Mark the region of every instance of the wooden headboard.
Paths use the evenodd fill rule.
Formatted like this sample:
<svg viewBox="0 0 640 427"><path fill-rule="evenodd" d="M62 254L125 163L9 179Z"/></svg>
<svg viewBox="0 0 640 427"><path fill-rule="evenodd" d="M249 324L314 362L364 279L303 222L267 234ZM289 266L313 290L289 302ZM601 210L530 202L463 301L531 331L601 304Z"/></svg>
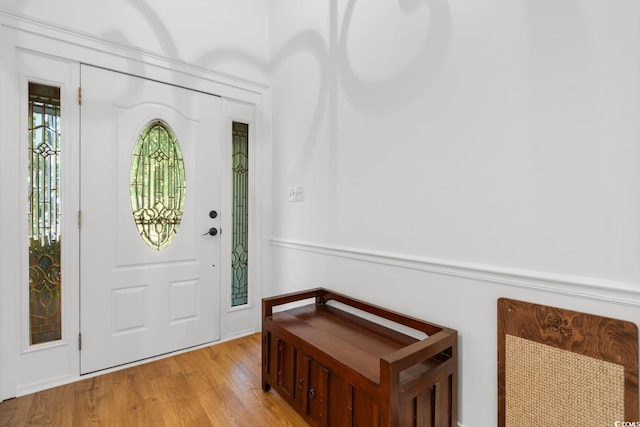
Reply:
<svg viewBox="0 0 640 427"><path fill-rule="evenodd" d="M500 297L498 305L498 427L518 427L551 425L614 426L616 421L640 421L638 406L638 328L634 323L520 301Z"/></svg>

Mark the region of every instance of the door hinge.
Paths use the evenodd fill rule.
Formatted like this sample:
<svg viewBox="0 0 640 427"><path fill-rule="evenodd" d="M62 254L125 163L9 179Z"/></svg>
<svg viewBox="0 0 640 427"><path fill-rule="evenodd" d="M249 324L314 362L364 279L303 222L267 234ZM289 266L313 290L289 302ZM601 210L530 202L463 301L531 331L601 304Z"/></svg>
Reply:
<svg viewBox="0 0 640 427"><path fill-rule="evenodd" d="M82 105L82 89L80 86L78 89L78 104L81 105Z"/></svg>
<svg viewBox="0 0 640 427"><path fill-rule="evenodd" d="M77 224L79 229L81 228L82 218L81 210L79 210L77 216Z"/></svg>
<svg viewBox="0 0 640 427"><path fill-rule="evenodd" d="M82 348L82 337L81 333L79 333L78 338L78 349L81 350Z"/></svg>

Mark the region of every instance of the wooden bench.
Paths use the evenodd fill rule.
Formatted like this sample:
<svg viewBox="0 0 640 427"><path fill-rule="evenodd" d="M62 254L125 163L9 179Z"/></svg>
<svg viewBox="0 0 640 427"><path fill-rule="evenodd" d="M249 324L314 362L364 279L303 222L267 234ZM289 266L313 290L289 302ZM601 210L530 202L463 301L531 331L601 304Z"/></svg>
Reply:
<svg viewBox="0 0 640 427"><path fill-rule="evenodd" d="M372 427L422 426L445 427L457 426L457 331L410 317L321 288L263 299L262 335L262 372L263 390L268 391L272 387L313 426L355 426ZM427 334L421 339L382 325L371 316L362 316L358 310ZM275 306L312 299L309 304L274 312Z"/></svg>

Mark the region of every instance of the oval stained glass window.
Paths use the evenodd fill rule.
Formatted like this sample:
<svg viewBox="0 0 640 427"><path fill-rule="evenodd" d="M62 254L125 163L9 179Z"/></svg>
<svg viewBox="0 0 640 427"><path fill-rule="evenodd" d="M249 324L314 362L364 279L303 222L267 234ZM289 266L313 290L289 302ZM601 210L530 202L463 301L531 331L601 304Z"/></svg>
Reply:
<svg viewBox="0 0 640 427"><path fill-rule="evenodd" d="M134 220L141 237L149 247L158 251L167 247L175 236L182 218L186 188L184 162L177 138L167 123L161 120L153 120L144 129L138 138L133 155L130 179L130 190L131 206Z"/></svg>

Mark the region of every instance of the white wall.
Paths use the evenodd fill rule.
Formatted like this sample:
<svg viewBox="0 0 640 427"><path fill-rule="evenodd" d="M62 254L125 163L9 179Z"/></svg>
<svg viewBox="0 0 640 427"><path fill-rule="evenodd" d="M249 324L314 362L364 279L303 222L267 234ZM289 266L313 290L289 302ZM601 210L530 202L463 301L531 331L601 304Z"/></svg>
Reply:
<svg viewBox="0 0 640 427"><path fill-rule="evenodd" d="M273 272L271 294L321 285L458 329L461 337L460 422L467 427L497 425L496 298L504 296L633 321L640 325L640 23L640 3L634 0L599 1L595 0L542 1L484 0L311 1L281 0L272 3L270 33L273 104ZM291 204L287 199L289 186L304 186L305 202Z"/></svg>
<svg viewBox="0 0 640 427"><path fill-rule="evenodd" d="M505 296L640 322L640 189L639 100L640 4L635 0L485 0L478 2L455 0L328 0L229 1L195 0L189 3L164 0L85 1L1 0L0 9L233 76L262 83L270 81L273 95L273 250L271 294L322 285L460 330L461 346L460 422L469 427L496 425L496 298ZM288 203L289 186L305 186L305 202Z"/></svg>

